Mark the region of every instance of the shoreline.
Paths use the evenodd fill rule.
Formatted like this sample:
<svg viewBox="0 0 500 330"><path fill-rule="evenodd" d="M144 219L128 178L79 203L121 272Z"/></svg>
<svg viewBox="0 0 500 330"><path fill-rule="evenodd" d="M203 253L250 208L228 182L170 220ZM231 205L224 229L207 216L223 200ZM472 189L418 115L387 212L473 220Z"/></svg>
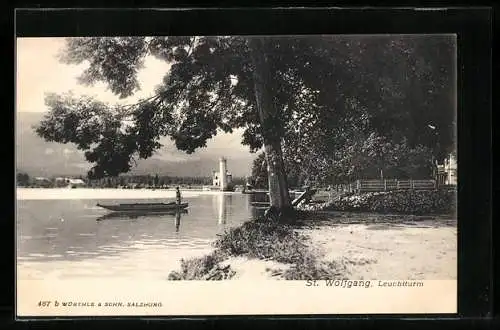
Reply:
<svg viewBox="0 0 500 330"><path fill-rule="evenodd" d="M341 194L329 199L329 201L300 206L300 209L306 211L323 212L327 211L340 212L345 212L389 214L412 215L428 215L451 214L456 213L457 205L457 193L454 189L434 190L397 190L374 192L352 193Z"/></svg>
<svg viewBox="0 0 500 330"><path fill-rule="evenodd" d="M90 199L148 199L175 198L175 189L136 189L102 188L78 188L74 189L64 188L16 188L16 200L45 200ZM202 195L230 195L241 194L241 192L232 192L212 191L188 189L181 189L182 197L196 197Z"/></svg>
<svg viewBox="0 0 500 330"><path fill-rule="evenodd" d="M220 237L213 251L202 257L182 260L180 270L169 273L169 280L315 280L326 279L372 280L383 279L406 280L457 280L457 220L445 221L430 219L418 221L382 221L378 223L333 223L309 221L305 226L292 228L293 237L298 237L298 241L282 248L289 250L283 253L278 251L270 252L268 257L259 256L260 251L252 251L256 246L259 250L266 243L267 237L258 234L252 229L246 229L249 233L238 236L233 233L225 233L226 244L239 244L242 237L257 237L255 242L248 242L240 253L223 253L221 249ZM283 245L274 235L268 240L274 245ZM287 255L290 251L295 249L295 255Z"/></svg>
<svg viewBox="0 0 500 330"><path fill-rule="evenodd" d="M248 222L234 229L247 228L234 237L227 237L227 233L218 238L214 239L214 243L220 242L222 237L226 236L224 244L234 250L234 253L196 264L192 263L183 267L195 267L207 268L193 278L206 276L215 266L220 267L213 272L217 280L220 274L219 270L230 269L221 279L285 279L286 275L294 279L311 279L315 273L326 278L330 272L336 276L347 276L351 279L361 279L372 274L382 274L387 278L408 279L428 276L432 279L443 277L447 279L456 277L457 226L456 214L426 215L348 211L332 211L307 212L308 216L299 222L303 224L286 229L276 236L272 230L281 231L286 227L279 225L269 229L247 227ZM84 188L71 189L65 188L16 188L17 200L108 199L134 199L175 198L175 190ZM241 192L228 192L187 189L182 192L184 198L200 196L227 195L241 194ZM206 253L205 257L215 255L218 249L216 247ZM399 267L399 276L393 271L394 267ZM256 239L251 237L254 232L258 234ZM165 279L170 275L166 272Z"/></svg>

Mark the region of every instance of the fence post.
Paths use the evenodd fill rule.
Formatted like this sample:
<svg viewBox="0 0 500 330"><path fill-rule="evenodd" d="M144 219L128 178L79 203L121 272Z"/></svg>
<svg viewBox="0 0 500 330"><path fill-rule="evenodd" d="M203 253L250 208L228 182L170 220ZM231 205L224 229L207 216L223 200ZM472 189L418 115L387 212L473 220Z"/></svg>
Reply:
<svg viewBox="0 0 500 330"><path fill-rule="evenodd" d="M387 191L387 179L384 179L384 191Z"/></svg>
<svg viewBox="0 0 500 330"><path fill-rule="evenodd" d="M361 187L360 181L359 178L356 182L357 188L357 192L360 193Z"/></svg>
<svg viewBox="0 0 500 330"><path fill-rule="evenodd" d="M414 188L414 183L412 179L410 179L410 189L413 190Z"/></svg>
<svg viewBox="0 0 500 330"><path fill-rule="evenodd" d="M396 180L396 190L397 190L401 189L399 188L400 184L399 185L399 180Z"/></svg>

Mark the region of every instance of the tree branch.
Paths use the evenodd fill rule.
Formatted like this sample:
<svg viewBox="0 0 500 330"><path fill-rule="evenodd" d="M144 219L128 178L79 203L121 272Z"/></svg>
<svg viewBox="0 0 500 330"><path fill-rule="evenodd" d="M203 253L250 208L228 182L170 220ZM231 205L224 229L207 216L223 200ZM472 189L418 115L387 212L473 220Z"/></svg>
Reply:
<svg viewBox="0 0 500 330"><path fill-rule="evenodd" d="M118 106L115 107L118 109L128 109L128 108L143 104L144 103L154 100L160 97L161 96L160 93L159 93L147 98L142 100L136 103L124 105Z"/></svg>
<svg viewBox="0 0 500 330"><path fill-rule="evenodd" d="M187 57L191 56L193 48L194 45L196 40L196 36L195 35L192 39L187 52Z"/></svg>

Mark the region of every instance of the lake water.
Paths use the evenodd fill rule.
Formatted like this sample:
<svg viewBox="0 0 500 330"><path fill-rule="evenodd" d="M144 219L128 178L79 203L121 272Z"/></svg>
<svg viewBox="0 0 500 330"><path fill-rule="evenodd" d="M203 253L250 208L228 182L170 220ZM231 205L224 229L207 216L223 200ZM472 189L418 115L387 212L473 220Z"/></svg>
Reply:
<svg viewBox="0 0 500 330"><path fill-rule="evenodd" d="M108 217L112 212L95 206L98 202L107 203L162 202L173 200L174 191L147 191L105 192L91 189L61 190L55 194L54 189L35 189L18 192L17 209L17 279L78 278L98 277L129 278L145 277L158 279L167 277L170 270L178 269L180 259L206 254L219 233L230 227L239 225L243 222L254 218L257 211L250 204L250 195L238 193L191 192L183 193L183 200L189 203L188 212L183 214L149 215L134 217ZM151 194L157 194L153 199Z"/></svg>

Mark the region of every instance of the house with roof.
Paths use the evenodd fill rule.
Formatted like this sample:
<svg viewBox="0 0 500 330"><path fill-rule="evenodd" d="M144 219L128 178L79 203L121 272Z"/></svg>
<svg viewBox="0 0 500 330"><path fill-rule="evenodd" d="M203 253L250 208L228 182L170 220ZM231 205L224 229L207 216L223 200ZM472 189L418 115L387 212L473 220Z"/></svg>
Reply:
<svg viewBox="0 0 500 330"><path fill-rule="evenodd" d="M52 183L50 179L45 177L36 177L34 178L33 179L33 185L37 187L45 187L43 188L51 187L52 185Z"/></svg>
<svg viewBox="0 0 500 330"><path fill-rule="evenodd" d="M437 164L437 176L438 184L443 185L457 185L457 162L454 156L450 154L444 161L443 164Z"/></svg>
<svg viewBox="0 0 500 330"><path fill-rule="evenodd" d="M64 187L73 188L82 187L86 186L86 182L84 180L77 178L58 177L54 180L56 188L57 187Z"/></svg>

